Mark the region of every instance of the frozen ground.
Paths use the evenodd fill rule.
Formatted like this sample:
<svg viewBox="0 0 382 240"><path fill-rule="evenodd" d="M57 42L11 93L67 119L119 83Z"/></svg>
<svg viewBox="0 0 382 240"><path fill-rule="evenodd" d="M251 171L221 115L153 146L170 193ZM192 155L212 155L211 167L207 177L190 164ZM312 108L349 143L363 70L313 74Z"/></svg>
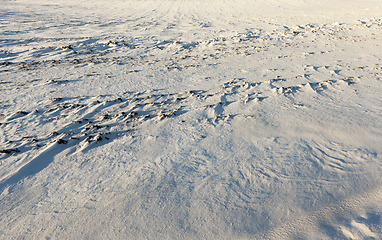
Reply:
<svg viewBox="0 0 382 240"><path fill-rule="evenodd" d="M146 1L0 0L0 238L5 239L382 239L382 78L382 7L379 0L316 0L274 0Z"/></svg>

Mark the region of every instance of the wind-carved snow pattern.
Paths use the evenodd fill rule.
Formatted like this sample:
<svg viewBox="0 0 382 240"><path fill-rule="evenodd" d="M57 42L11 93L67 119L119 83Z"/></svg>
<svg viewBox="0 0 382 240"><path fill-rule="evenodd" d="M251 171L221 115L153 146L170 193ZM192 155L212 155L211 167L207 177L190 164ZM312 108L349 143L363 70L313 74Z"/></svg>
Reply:
<svg viewBox="0 0 382 240"><path fill-rule="evenodd" d="M169 118L185 123L190 121L202 123L206 122L215 126L239 118L255 118L257 113L250 114L246 109L251 109L253 105L260 104L270 98L288 97L290 107L306 107L303 103L294 101L293 96L302 92L324 94L326 90L335 91L356 83L357 79L353 77L317 82L302 83L295 86L287 86L288 79L278 78L260 82L249 82L244 79L233 79L214 89L190 90L180 93L163 94L161 90L149 90L142 92L126 92L122 96L113 98L111 96L81 97L69 99L59 98L50 98L44 106L31 112L20 111L3 115L0 124L1 131L7 136L12 136L8 141L2 143L1 158L5 159L10 156L24 153L28 153L16 172L10 173L2 170L2 188L7 186L7 184L19 181L23 178L42 170L48 164L42 164L49 152L49 156L52 162L54 156L69 147L71 152L84 151L112 141L121 136L127 136L134 137L137 129L142 129L146 125L154 125ZM38 135L29 130L30 135L20 135L17 125L29 129L37 129L40 124L51 126L54 131ZM291 79L297 79L303 77L299 75ZM202 134L199 138L205 138Z"/></svg>
<svg viewBox="0 0 382 240"><path fill-rule="evenodd" d="M238 1L109 1L38 1L2 1L0 14L0 238L63 239L73 238L160 239L375 239L382 237L381 148L382 135L381 54L382 20L378 1L304 1L300 0Z"/></svg>
<svg viewBox="0 0 382 240"><path fill-rule="evenodd" d="M273 58L305 57L309 55L322 54L340 50L333 46L328 46L326 51L311 51L294 53L295 49L303 49L307 47L302 44L304 38L308 38L312 43L323 38L330 41L341 41L352 42L381 39L381 36L368 34L351 36L352 28L361 28L370 29L382 27L382 19L369 19L353 25L343 23L315 25L311 24L292 27L276 25L274 31L265 31L261 29L248 29L244 32L229 36L216 37L212 39L192 42L185 42L180 39L166 40L161 40L153 36L125 39L105 38L101 39L85 38L56 38L16 39L6 39L0 40L3 47L0 53L3 59L0 63L0 71L32 70L38 68L104 63L131 66L130 73L136 72L143 65L147 65L154 69L163 64L165 70L180 70L189 68L202 67L199 60L210 60L224 58L234 55L251 55L269 51L275 48L282 48L283 52ZM12 46L22 46L19 52L12 52Z"/></svg>

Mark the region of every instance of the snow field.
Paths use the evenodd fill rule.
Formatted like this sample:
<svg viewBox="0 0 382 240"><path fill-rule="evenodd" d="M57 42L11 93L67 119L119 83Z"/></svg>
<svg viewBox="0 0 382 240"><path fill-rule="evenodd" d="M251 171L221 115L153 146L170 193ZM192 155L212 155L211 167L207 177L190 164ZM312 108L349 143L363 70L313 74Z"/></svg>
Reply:
<svg viewBox="0 0 382 240"><path fill-rule="evenodd" d="M1 1L0 20L0 193L1 238L53 239L301 239L381 239L381 109L381 36L382 19L379 1L278 1L109 1L106 6L104 1Z"/></svg>

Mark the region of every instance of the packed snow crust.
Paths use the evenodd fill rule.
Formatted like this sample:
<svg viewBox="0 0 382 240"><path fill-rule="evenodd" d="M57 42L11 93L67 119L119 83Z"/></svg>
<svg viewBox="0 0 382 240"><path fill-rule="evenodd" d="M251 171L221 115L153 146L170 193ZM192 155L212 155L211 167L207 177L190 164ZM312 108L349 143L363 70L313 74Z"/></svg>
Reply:
<svg viewBox="0 0 382 240"><path fill-rule="evenodd" d="M0 0L0 239L382 239L382 60L382 6L380 0L348 1L308 0L220 0L93 1Z"/></svg>

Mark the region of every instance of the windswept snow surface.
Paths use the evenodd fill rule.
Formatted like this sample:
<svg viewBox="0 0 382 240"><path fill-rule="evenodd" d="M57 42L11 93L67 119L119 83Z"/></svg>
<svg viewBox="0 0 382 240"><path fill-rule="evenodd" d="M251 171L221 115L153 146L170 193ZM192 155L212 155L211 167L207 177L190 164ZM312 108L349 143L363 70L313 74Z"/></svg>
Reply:
<svg viewBox="0 0 382 240"><path fill-rule="evenodd" d="M197 0L149 1L0 0L0 239L382 239L382 233L382 11L381 0L267 0Z"/></svg>

